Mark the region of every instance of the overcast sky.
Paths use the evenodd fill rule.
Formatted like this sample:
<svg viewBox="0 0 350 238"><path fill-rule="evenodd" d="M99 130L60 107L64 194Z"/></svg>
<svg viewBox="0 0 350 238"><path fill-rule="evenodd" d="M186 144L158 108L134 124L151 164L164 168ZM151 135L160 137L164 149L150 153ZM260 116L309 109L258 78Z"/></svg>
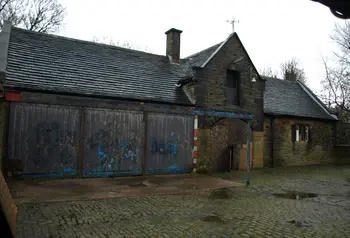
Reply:
<svg viewBox="0 0 350 238"><path fill-rule="evenodd" d="M334 48L329 38L335 22L344 21L334 17L326 6L307 0L97 0L59 0L67 8L68 14L66 18L65 25L59 33L61 35L86 40L91 40L95 37L105 37L121 42L128 42L141 50L147 48L154 54L165 54L165 31L173 27L182 30L181 41L181 57L185 57L226 39L232 30L232 26L225 21L235 18L239 21L235 28L258 71L270 66L274 71L279 69L282 62L294 57L300 62L300 66L305 69L308 85L317 93L321 88L320 83L324 75L324 71L321 62L321 55L330 56Z"/></svg>

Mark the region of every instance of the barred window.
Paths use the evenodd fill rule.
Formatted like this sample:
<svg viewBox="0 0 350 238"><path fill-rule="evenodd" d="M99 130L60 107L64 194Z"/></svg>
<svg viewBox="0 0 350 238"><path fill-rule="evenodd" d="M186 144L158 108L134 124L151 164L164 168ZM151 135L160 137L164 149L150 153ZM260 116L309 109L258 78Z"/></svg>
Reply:
<svg viewBox="0 0 350 238"><path fill-rule="evenodd" d="M310 130L308 125L301 125L295 124L297 125L292 125L292 142L298 142L303 141L308 142L310 137Z"/></svg>

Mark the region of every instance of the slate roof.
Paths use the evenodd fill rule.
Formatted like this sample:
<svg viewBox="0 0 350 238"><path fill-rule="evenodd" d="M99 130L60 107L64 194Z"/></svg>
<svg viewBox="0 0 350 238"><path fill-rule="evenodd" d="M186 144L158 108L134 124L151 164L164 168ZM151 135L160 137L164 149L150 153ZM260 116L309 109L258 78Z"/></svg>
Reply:
<svg viewBox="0 0 350 238"><path fill-rule="evenodd" d="M207 60L207 59L211 57L217 49L222 43L222 42L219 43L214 45L206 49L191 55L183 59L184 60L192 67L199 67L203 65Z"/></svg>
<svg viewBox="0 0 350 238"><path fill-rule="evenodd" d="M73 39L40 33L12 27L10 38L6 76L5 87L10 88L40 90L88 95L96 95L112 97L163 102L178 104L192 105L182 89L176 88L175 84L184 73L184 65L170 64L167 57L118 47Z"/></svg>
<svg viewBox="0 0 350 238"><path fill-rule="evenodd" d="M87 95L105 96L119 98L170 103L175 104L192 105L182 88L175 86L178 81L192 76L192 67L202 67L217 51L223 45L223 41L195 54L189 56L181 60L181 64L170 64L167 57L119 47L34 32L18 28L12 27L11 31L6 72L5 88L38 90ZM304 85L298 83L263 77L266 81L266 87L264 95L264 112L268 114L304 117L335 120L333 116L326 110L324 104Z"/></svg>
<svg viewBox="0 0 350 238"><path fill-rule="evenodd" d="M265 80L264 107L264 112L268 114L279 115L283 115L312 118L332 120L336 120L336 117L332 116L324 106L318 103L319 99L311 92L311 89L308 94L308 88L303 87L303 85L297 82L286 81L281 79L269 78L265 77L266 81ZM310 91L313 96L310 96Z"/></svg>

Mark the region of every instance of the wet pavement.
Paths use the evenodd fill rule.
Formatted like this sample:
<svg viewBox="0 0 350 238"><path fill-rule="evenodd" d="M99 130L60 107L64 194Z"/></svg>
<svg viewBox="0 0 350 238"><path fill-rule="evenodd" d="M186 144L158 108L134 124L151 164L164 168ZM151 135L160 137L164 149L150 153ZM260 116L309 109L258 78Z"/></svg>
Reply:
<svg viewBox="0 0 350 238"><path fill-rule="evenodd" d="M214 190L202 189L197 190L189 189L184 192L173 195L137 196L114 198L83 200L60 202L32 202L20 203L17 227L18 237L313 237L350 237L350 166L308 166L310 167L252 170L251 185L246 187L223 188ZM245 174L240 171L227 174L217 174L218 177L237 182L244 182ZM133 188L138 189L144 186L135 184ZM168 183L174 181L169 178Z"/></svg>
<svg viewBox="0 0 350 238"><path fill-rule="evenodd" d="M188 174L184 175L164 175L141 177L143 176L133 177L105 178L66 179L54 180L13 180L7 182L12 196L18 204L32 202L52 202L82 200L100 199L137 196L162 195L171 194L185 193L200 189L214 189L236 187L244 186L244 184L222 179L221 178L199 175Z"/></svg>

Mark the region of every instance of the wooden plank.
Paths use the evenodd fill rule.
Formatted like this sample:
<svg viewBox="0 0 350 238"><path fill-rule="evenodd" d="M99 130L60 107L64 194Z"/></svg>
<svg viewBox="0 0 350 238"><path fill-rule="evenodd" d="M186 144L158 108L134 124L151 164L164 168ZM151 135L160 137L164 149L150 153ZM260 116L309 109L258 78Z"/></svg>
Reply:
<svg viewBox="0 0 350 238"><path fill-rule="evenodd" d="M253 132L253 168L262 168L264 164L264 160L263 162L264 156L264 132Z"/></svg>
<svg viewBox="0 0 350 238"><path fill-rule="evenodd" d="M243 144L239 152L239 170L246 170L247 151L247 144ZM251 144L250 154L251 152L251 157L252 158L250 161L250 167L252 168L253 163L253 159L255 159L253 157L252 150L253 152L252 148L253 144L251 141L250 146Z"/></svg>
<svg viewBox="0 0 350 238"><path fill-rule="evenodd" d="M1 170L0 171L0 202L6 219L8 223L14 238L16 235L16 224L17 212L17 208L13 199L10 193L7 185Z"/></svg>

